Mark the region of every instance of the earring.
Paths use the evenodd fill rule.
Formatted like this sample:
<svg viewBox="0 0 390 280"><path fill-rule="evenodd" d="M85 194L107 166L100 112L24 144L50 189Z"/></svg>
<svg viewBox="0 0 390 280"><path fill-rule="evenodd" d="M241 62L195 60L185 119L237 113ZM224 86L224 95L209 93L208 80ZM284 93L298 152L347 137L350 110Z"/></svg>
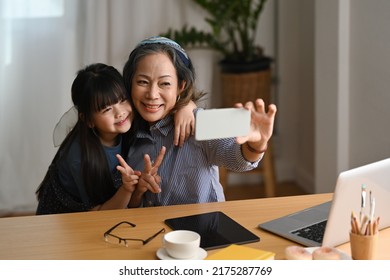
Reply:
<svg viewBox="0 0 390 280"><path fill-rule="evenodd" d="M96 131L94 127L91 128L91 129L94 135L98 138L99 138L99 136Z"/></svg>
<svg viewBox="0 0 390 280"><path fill-rule="evenodd" d="M181 96L179 94L177 97L176 103L179 101Z"/></svg>

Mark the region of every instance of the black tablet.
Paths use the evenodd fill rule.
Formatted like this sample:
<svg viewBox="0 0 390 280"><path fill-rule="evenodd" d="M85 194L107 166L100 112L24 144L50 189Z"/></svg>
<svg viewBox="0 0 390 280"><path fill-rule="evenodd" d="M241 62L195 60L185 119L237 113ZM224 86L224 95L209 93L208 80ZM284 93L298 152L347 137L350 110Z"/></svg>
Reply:
<svg viewBox="0 0 390 280"><path fill-rule="evenodd" d="M225 247L231 244L242 244L256 242L260 241L260 238L226 215L222 212L216 211L217 212L212 212L174 218L166 219L165 222L172 230L189 230L197 232L201 235L201 242L200 246L204 249L213 249Z"/></svg>

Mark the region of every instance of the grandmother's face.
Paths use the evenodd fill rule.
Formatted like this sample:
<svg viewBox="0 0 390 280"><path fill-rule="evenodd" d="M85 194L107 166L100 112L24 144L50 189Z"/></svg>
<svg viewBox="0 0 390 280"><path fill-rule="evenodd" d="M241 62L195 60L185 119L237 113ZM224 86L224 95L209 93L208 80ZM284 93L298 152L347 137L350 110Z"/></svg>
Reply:
<svg viewBox="0 0 390 280"><path fill-rule="evenodd" d="M145 120L150 123L154 123L162 119L169 114L176 103L177 97L180 93L176 71L176 70L170 59L167 55L160 53L148 55L139 60L137 65L135 74L132 81L132 99L135 107L142 117Z"/></svg>

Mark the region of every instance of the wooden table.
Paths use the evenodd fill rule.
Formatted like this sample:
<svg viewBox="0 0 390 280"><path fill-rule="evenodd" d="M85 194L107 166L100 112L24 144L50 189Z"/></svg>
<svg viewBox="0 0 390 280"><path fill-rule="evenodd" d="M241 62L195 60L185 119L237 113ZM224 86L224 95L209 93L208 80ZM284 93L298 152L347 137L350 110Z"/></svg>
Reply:
<svg viewBox="0 0 390 280"><path fill-rule="evenodd" d="M0 259L23 259L27 260L36 259L44 260L48 259L71 260L88 259L137 259L141 260L156 259L156 251L161 247L162 233L146 245L134 241L127 247L110 244L104 241L103 233L118 222L123 221L128 221L138 225L131 229L131 237L137 236L145 239L165 226L167 231L171 230L163 223L166 218L217 211L223 212L260 237L261 241L244 245L276 253L276 259L284 259L284 248L295 243L262 230L256 226L260 223L314 205L331 200L332 194L310 195L232 201L216 203L198 204L102 211L96 211L79 213L5 218L0 218ZM390 245L390 230L382 230L380 241ZM383 250L379 257L390 259L389 246L381 246ZM349 253L349 247L348 243L338 247ZM209 250L209 255L217 250Z"/></svg>

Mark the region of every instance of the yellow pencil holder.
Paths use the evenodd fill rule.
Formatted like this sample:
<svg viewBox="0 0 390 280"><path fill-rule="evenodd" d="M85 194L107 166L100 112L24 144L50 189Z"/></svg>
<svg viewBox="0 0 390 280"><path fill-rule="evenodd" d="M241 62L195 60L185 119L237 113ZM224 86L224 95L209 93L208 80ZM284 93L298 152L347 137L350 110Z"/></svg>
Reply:
<svg viewBox="0 0 390 280"><path fill-rule="evenodd" d="M352 259L357 260L372 260L376 258L377 247L378 245L379 233L377 233L373 235L361 235L353 233L350 233L350 242Z"/></svg>

